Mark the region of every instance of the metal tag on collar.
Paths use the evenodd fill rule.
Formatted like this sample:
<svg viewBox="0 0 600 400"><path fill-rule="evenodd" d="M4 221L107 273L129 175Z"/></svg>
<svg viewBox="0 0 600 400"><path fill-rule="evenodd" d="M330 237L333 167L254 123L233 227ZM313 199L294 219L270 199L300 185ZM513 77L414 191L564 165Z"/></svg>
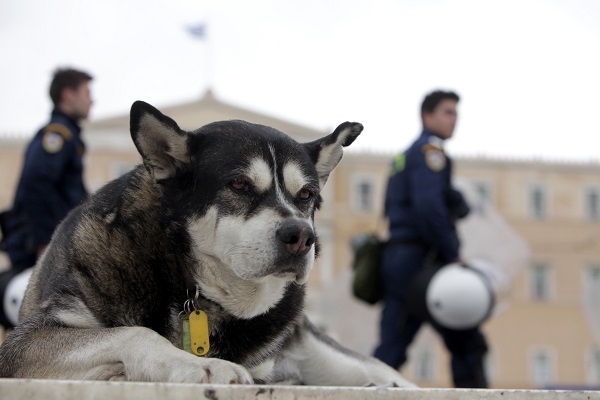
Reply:
<svg viewBox="0 0 600 400"><path fill-rule="evenodd" d="M207 314L198 308L199 289L197 286L194 298L190 297L188 291L188 298L184 304L184 310L180 313L180 317L182 341L182 349L198 356L205 356L208 352L210 348L209 338L208 319Z"/></svg>
<svg viewBox="0 0 600 400"><path fill-rule="evenodd" d="M202 356L206 355L210 347L209 339L208 320L206 313L200 310L195 310L188 316L189 324L189 335L190 345L192 353L198 356Z"/></svg>

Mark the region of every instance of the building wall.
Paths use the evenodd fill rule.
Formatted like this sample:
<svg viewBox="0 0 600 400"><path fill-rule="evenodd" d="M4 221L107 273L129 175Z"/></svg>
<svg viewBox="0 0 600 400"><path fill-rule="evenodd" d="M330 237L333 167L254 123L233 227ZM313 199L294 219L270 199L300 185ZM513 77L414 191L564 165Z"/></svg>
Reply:
<svg viewBox="0 0 600 400"><path fill-rule="evenodd" d="M502 388L531 388L552 385L574 385L591 384L600 385L600 381L590 382L586 377L590 374L588 362L590 349L598 348L600 339L594 337L582 309L582 297L586 268L590 264L600 265L600 221L586 218L584 202L587 188L600 186L600 164L569 164L479 159L456 159L454 178L467 180L475 184L485 184L489 189L490 201L516 232L520 234L530 246L532 267L521 270L514 280L512 289L498 314L483 326L491 348L488 363L492 386ZM349 154L337 171L336 202L340 214L346 214L336 225L335 244L338 268L347 268L351 261L351 254L347 244L353 235L373 230L381 208L390 155L364 154ZM415 342L411 361L402 371L423 386L438 387L451 386L451 379L448 373L448 358L437 336L426 330ZM358 189L353 184L357 176L374 175L375 206L371 212L361 212L353 208L350 200ZM549 299L539 300L532 298L532 283L533 265L546 264L549 270ZM547 215L542 218L532 218L530 208L530 188L536 185L544 186L547 197ZM429 348L435 361L431 380L419 381L416 372L419 362L419 352ZM534 355L541 350L550 356L548 379L536 378L533 368Z"/></svg>
<svg viewBox="0 0 600 400"><path fill-rule="evenodd" d="M0 211L10 207L12 203L15 189L22 166L23 160L24 143L23 140L17 139L3 139L0 143L0 167L3 172L0 175Z"/></svg>

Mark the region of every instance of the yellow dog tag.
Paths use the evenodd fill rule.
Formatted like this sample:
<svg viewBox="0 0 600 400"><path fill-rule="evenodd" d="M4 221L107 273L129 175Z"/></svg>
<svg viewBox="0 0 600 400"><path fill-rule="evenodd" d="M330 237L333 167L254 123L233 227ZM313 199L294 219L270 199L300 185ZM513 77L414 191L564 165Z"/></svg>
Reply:
<svg viewBox="0 0 600 400"><path fill-rule="evenodd" d="M202 356L206 355L210 348L209 339L208 319L206 313L196 309L189 314L189 341L192 353L198 356Z"/></svg>

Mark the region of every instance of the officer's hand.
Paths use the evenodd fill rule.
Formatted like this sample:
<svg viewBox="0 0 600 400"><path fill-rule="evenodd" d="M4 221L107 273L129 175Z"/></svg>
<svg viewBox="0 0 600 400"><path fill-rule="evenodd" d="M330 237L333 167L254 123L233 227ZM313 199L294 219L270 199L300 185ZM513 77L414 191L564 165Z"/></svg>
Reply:
<svg viewBox="0 0 600 400"><path fill-rule="evenodd" d="M467 265L465 261L461 258L460 257L458 258L453 262L456 263L465 268L467 267Z"/></svg>

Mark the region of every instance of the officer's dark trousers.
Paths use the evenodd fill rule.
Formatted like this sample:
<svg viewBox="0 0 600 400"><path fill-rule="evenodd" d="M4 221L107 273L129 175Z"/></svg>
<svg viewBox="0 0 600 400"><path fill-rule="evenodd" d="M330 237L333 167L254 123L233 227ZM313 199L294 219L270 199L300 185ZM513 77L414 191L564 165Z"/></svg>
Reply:
<svg viewBox="0 0 600 400"><path fill-rule="evenodd" d="M380 342L375 351L375 357L396 369L401 367L407 359L407 350L424 321L419 317L409 312L406 305L405 296L406 287L412 278L422 265L427 250L418 244L390 246L384 250L382 264L382 276L384 295L384 306L381 318L380 333ZM464 388L484 388L488 386L483 367L483 359L487 350L486 340L478 328L458 331L448 329L432 323L433 328L439 333L451 355L451 364L454 386Z"/></svg>

